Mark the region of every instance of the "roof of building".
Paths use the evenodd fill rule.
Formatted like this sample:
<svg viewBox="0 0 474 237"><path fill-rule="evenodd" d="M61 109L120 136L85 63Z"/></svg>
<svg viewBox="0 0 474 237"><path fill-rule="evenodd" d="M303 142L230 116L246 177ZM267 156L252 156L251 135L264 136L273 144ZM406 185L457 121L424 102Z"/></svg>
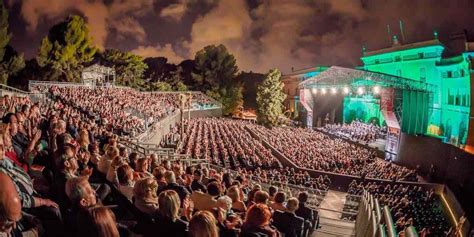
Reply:
<svg viewBox="0 0 474 237"><path fill-rule="evenodd" d="M433 46L439 46L446 47L437 39L433 39L431 40L418 42L407 44L400 44L394 45L388 48L386 48L370 51L364 52L366 53L362 56L364 57L382 54L388 53L396 51L401 51L410 49L426 47Z"/></svg>
<svg viewBox="0 0 474 237"><path fill-rule="evenodd" d="M283 75L283 77L287 77L296 76L298 75L307 73L312 72L318 71L320 72L328 69L331 66L317 66L313 67L300 69L295 70L290 73Z"/></svg>

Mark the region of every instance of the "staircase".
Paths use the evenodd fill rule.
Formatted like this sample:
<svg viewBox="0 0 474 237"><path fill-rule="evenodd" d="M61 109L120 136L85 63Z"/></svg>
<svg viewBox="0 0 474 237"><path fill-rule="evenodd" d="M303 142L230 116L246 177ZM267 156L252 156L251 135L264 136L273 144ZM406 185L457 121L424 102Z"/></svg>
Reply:
<svg viewBox="0 0 474 237"><path fill-rule="evenodd" d="M343 209L345 201L346 193L342 192L334 191L330 190L327 194L324 199L321 203L319 209L320 220L320 224L321 228L316 230L311 236L314 237L344 237L355 236L355 223L351 221L346 221L340 219Z"/></svg>

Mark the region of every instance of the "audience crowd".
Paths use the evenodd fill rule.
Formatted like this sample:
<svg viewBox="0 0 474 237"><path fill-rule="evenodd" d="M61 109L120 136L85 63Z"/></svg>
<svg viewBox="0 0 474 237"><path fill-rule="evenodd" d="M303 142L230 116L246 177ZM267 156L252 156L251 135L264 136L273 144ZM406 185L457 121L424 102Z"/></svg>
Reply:
<svg viewBox="0 0 474 237"><path fill-rule="evenodd" d="M355 120L348 124L326 124L322 129L327 132L356 141L367 143L375 142L379 138L385 138L386 133L388 128L384 127L380 127L376 125L369 123L365 123Z"/></svg>
<svg viewBox="0 0 474 237"><path fill-rule="evenodd" d="M0 195L0 234L10 236L128 236L139 234L145 236L282 236L308 236L317 226L317 212L306 205L310 194L302 191L297 197L288 197L276 187L270 187L269 193L246 177L263 180L274 179L286 181L285 175L294 175L294 184L311 184L317 181L309 179L307 175L290 170L263 172L259 167L236 176L227 171L218 171L203 165L187 166L167 160L159 161L156 156L144 157L119 145L117 135L112 133L112 129L100 126L84 114L78 112L70 106L57 101L46 105L34 104L27 98L7 97L1 99L3 122L0 129L0 184L2 188ZM321 176L318 181L329 186L329 181Z"/></svg>
<svg viewBox="0 0 474 237"><path fill-rule="evenodd" d="M38 86L33 90L38 91L46 91L63 103L71 106L90 117L96 120L100 125L112 127L116 133L122 135L135 136L142 133L149 127L163 118L177 112L181 105L180 93L144 93L131 88L99 87L92 88L84 86L70 87L61 87L53 86L49 87L43 86ZM214 102L208 97L200 93L191 93L191 109L200 109L215 106Z"/></svg>
<svg viewBox="0 0 474 237"><path fill-rule="evenodd" d="M398 233L403 232L408 227L413 225L420 234L423 233L423 236L446 236L446 233L449 229L449 224L442 212L439 199L433 189L429 190L424 190L420 185L412 184L405 184L395 183L391 184L363 181L365 182L358 182L354 180L350 185L348 193L352 195L362 195L364 189L376 197L380 204L389 206L396 229ZM349 195L346 201L350 202L354 197Z"/></svg>
<svg viewBox="0 0 474 237"><path fill-rule="evenodd" d="M298 166L306 168L350 175L380 179L397 180L405 180L416 181L416 172L392 163L377 159L374 151L352 144L341 139L332 139L328 136L320 132L302 128L280 127L275 127L271 129L261 126L253 124L248 124L249 127L270 144Z"/></svg>
<svg viewBox="0 0 474 237"><path fill-rule="evenodd" d="M53 98L42 103L32 103L28 97L4 97L0 99L2 121L0 131L0 236L153 236L308 236L319 227L318 214L314 207L312 190L327 191L332 181L326 176L312 177L306 172L282 166L267 148L249 132L250 128L299 166L345 174L396 180L413 180L415 176L413 171L377 159L370 151L350 144L338 139L331 139L320 132L294 128L266 128L242 121L210 118L192 119L181 125L185 133L179 139L177 151L203 161L194 165L185 165L180 161L159 160L157 155L144 156L119 145L120 136L131 136L145 131L145 124L155 122L179 109L177 94L141 93L130 89L104 88L61 88L52 86L47 89ZM376 195L382 203L391 207L399 231L409 223L433 233L444 230L445 220L439 211L436 197L432 191L426 192L416 187L399 185L385 186L373 183L351 183L350 194L357 194L365 188ZM298 194L281 188L281 184L303 187ZM206 97L196 96L196 103L210 103ZM171 132L178 135L179 126Z"/></svg>

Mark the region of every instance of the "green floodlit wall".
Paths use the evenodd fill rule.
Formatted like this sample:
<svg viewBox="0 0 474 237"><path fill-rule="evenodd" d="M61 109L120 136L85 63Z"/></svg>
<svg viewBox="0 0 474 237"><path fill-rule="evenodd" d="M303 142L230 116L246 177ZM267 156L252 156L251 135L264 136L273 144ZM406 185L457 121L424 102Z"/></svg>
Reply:
<svg viewBox="0 0 474 237"><path fill-rule="evenodd" d="M457 145L465 144L469 125L470 97L470 81L469 66L467 55L463 54L452 58L447 59L441 58L444 48L442 45L431 45L429 46L422 46L415 48L388 52L369 56L365 56L360 59L364 62L364 70L383 73L408 78L425 82L436 86L436 88L427 102L428 110L427 114L428 120L424 133L430 135L443 137L444 141ZM401 126L405 133L408 127Z"/></svg>
<svg viewBox="0 0 474 237"><path fill-rule="evenodd" d="M371 122L380 126L385 124L385 120L380 110L380 100L370 95L365 95L362 97L355 97L347 96L344 98L343 113L343 123L349 123L355 120L359 120L367 123Z"/></svg>

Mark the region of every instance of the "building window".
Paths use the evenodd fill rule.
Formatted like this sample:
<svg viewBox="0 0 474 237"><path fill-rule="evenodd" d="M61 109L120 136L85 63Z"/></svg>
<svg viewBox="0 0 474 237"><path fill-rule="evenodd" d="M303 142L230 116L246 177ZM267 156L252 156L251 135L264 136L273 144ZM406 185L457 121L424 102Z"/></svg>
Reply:
<svg viewBox="0 0 474 237"><path fill-rule="evenodd" d="M399 77L403 76L402 75L401 69L397 69L396 71L396 75Z"/></svg>
<svg viewBox="0 0 474 237"><path fill-rule="evenodd" d="M448 105L453 105L454 103L454 96L452 94L452 90L448 89L448 102L447 100Z"/></svg>
<svg viewBox="0 0 474 237"><path fill-rule="evenodd" d="M465 75L465 71L464 70L460 70L461 76L462 77L466 76Z"/></svg>
<svg viewBox="0 0 474 237"><path fill-rule="evenodd" d="M452 78L452 71L448 71L447 73L447 77L450 78Z"/></svg>
<svg viewBox="0 0 474 237"><path fill-rule="evenodd" d="M461 104L461 96L459 90L457 90L457 93L455 97L455 104L456 106L460 106Z"/></svg>
<svg viewBox="0 0 474 237"><path fill-rule="evenodd" d="M399 62L401 59L401 57L399 56L395 56L395 62Z"/></svg>
<svg viewBox="0 0 474 237"><path fill-rule="evenodd" d="M423 59L424 58L424 54L423 53L419 53L418 55L420 59Z"/></svg>
<svg viewBox="0 0 474 237"><path fill-rule="evenodd" d="M422 82L426 81L426 68L420 68L420 81L424 81Z"/></svg>

